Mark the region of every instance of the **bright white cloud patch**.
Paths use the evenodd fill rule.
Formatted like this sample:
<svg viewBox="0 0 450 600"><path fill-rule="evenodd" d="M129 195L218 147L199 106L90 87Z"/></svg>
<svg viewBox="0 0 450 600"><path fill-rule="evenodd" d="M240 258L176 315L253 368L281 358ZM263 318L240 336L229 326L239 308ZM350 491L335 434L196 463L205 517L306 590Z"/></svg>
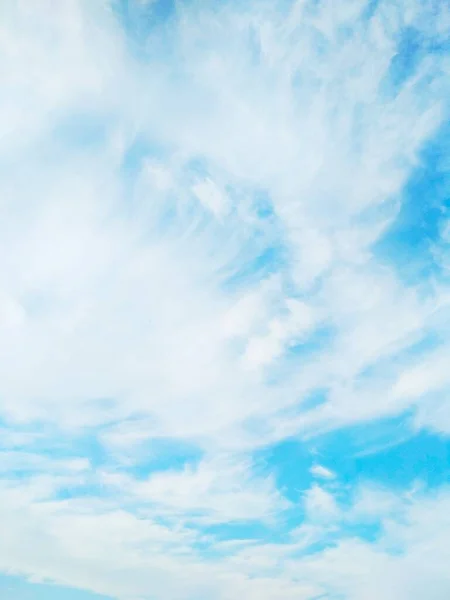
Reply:
<svg viewBox="0 0 450 600"><path fill-rule="evenodd" d="M450 353L448 265L448 164L444 160L448 116L450 15L446 3L397 1L181 3L175 7L160 1L6 0L0 9L0 469L0 571L56 583L124 600L341 599L445 600L450 594L448 567L450 543L447 436L450 430L448 358ZM411 452L381 453L401 440L411 440Z"/></svg>
<svg viewBox="0 0 450 600"><path fill-rule="evenodd" d="M324 479L332 479L336 476L335 475L332 471L323 466L318 464L319 465L313 465L310 470L311 473L316 477Z"/></svg>

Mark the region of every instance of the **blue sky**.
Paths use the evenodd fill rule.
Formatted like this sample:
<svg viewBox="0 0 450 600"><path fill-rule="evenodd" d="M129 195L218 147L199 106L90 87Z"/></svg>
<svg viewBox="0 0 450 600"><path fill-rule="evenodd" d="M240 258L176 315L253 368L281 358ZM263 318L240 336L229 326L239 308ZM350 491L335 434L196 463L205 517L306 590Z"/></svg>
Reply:
<svg viewBox="0 0 450 600"><path fill-rule="evenodd" d="M450 370L450 192L449 129L450 10L445 2L396 0L326 2L311 0L201 2L50 0L8 0L2 4L0 26L0 412L0 596L8 600L233 600L238 596L254 600L447 600L450 596Z"/></svg>

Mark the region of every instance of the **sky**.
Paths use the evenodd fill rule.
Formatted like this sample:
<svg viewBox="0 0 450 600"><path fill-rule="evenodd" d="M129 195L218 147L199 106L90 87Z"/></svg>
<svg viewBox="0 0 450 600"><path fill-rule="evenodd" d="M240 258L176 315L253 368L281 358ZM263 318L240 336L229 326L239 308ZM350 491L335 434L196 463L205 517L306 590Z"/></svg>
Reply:
<svg viewBox="0 0 450 600"><path fill-rule="evenodd" d="M448 600L450 596L450 249L450 6L437 0L3 0L0 13L0 597L7 600Z"/></svg>

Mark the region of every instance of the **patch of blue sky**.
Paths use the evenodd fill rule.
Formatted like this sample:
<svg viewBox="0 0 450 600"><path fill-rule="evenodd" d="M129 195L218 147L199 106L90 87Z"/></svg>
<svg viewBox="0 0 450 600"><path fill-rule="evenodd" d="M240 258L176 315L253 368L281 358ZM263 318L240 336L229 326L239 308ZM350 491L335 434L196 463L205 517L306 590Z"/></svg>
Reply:
<svg viewBox="0 0 450 600"><path fill-rule="evenodd" d="M307 440L286 440L263 450L254 455L258 463L266 463L276 478L277 487L292 504L282 517L283 525L277 532L267 531L266 538L273 542L281 540L286 532L301 526L305 519L305 512L302 506L302 500L316 480L310 470L313 465L319 463L334 472L339 491L338 501L343 507L351 501L351 495L358 485L364 483L399 492L406 492L418 483L429 490L448 484L450 480L450 441L425 431L413 433L407 426L404 419L392 419L382 424L367 424L331 433ZM375 541L380 531L380 524L374 516L357 523L347 522L341 524L346 535L354 535L367 541ZM326 536L317 543L316 552L333 543L333 537ZM334 486L334 480L330 480L327 485Z"/></svg>
<svg viewBox="0 0 450 600"><path fill-rule="evenodd" d="M265 219L269 219L274 220L276 214L270 196L266 190L263 189L259 190L254 190L253 195L253 203L254 209L258 218Z"/></svg>
<svg viewBox="0 0 450 600"><path fill-rule="evenodd" d="M139 55L139 51L141 51L153 29L156 27L160 28L166 22L174 16L176 12L176 0L116 0L113 4L115 11L128 38L130 45L130 49Z"/></svg>
<svg viewBox="0 0 450 600"><path fill-rule="evenodd" d="M380 537L383 531L382 524L376 519L369 519L368 522L353 523L348 521L344 524L342 529L335 536L336 541L342 536L342 532L344 532L346 539L352 539L357 538L369 543L375 543ZM319 551L321 549L319 543ZM314 547L310 549L313 551Z"/></svg>
<svg viewBox="0 0 450 600"><path fill-rule="evenodd" d="M202 538L196 542L197 548L206 550L212 555L227 552L223 547L214 545L218 542L222 542L249 541L263 539L266 541L273 541L276 537L281 540L283 532L279 529L262 522L249 522L236 522L232 524L207 524L201 527ZM211 545L211 539L215 541Z"/></svg>
<svg viewBox="0 0 450 600"><path fill-rule="evenodd" d="M321 539L310 543L301 548L296 551L292 552L292 557L314 556L314 554L319 554L326 550L335 546L341 541L343 537L349 539L353 539L358 538L370 543L378 539L381 529L379 525L374 523L354 524L346 523L345 528L337 526L326 531Z"/></svg>
<svg viewBox="0 0 450 600"><path fill-rule="evenodd" d="M281 237L277 233L277 226L268 203L260 203L257 199L255 208L256 220L250 224L248 229L244 228L233 233L234 218L229 219L225 226L232 236L230 239L236 239L235 235L239 236L240 244L237 252L229 263L225 263L222 268L218 268L217 272L222 282L221 288L228 293L232 293L246 287L257 285L263 280L274 274L282 275L286 272L289 258L287 248Z"/></svg>
<svg viewBox="0 0 450 600"><path fill-rule="evenodd" d="M48 583L41 583L34 581L29 581L22 577L9 575L0 575L0 597L4 600L111 600L110 598L86 591L55 585Z"/></svg>
<svg viewBox="0 0 450 600"><path fill-rule="evenodd" d="M363 8L361 15L362 20L365 22L369 22L376 12L380 4L380 0L368 0Z"/></svg>
<svg viewBox="0 0 450 600"><path fill-rule="evenodd" d="M311 441L317 454L317 459L337 474L339 480L350 485L368 480L379 485L398 490L406 489L418 481L430 488L440 487L450 481L450 442L445 438L428 431L414 431L411 421L403 416L377 422L367 423L323 435Z"/></svg>
<svg viewBox="0 0 450 600"><path fill-rule="evenodd" d="M130 183L134 181L139 176L146 161L151 160L163 161L170 157L170 150L153 139L149 136L145 135L137 135L131 142L125 151L121 167L122 176Z"/></svg>
<svg viewBox="0 0 450 600"><path fill-rule="evenodd" d="M78 449L74 450L66 434L43 423L39 422L34 422L22 427L17 427L7 422L0 422L0 429L2 433L0 436L0 447L3 450L12 450L19 449L24 452L44 457L61 459L79 457L83 452Z"/></svg>
<svg viewBox="0 0 450 600"><path fill-rule="evenodd" d="M198 177L202 178L207 177L211 175L211 170L212 166L210 162L205 158L201 156L197 156L193 157L188 157L184 165L187 172L193 177Z"/></svg>
<svg viewBox="0 0 450 600"><path fill-rule="evenodd" d="M73 449L73 455L82 458L87 458L90 462L92 468L98 468L108 463L110 459L108 452L100 442L98 436L98 430L89 430L80 435L66 438L67 444L65 452L70 452L70 449Z"/></svg>
<svg viewBox="0 0 450 600"><path fill-rule="evenodd" d="M76 503L82 503L85 501L90 502L93 498L98 503L111 501L113 496L106 486L94 482L90 483L83 482L85 483L73 483L62 485L55 491L51 494L51 501L61 502L72 501ZM124 506L129 506L129 504L124 497L123 502Z"/></svg>
<svg viewBox="0 0 450 600"><path fill-rule="evenodd" d="M69 149L75 150L77 149L81 150L88 147L93 148L103 148L110 132L113 124L112 118L108 118L107 114L101 114L91 111L78 111L61 117L54 120L51 136L54 143L63 147L66 151Z"/></svg>
<svg viewBox="0 0 450 600"><path fill-rule="evenodd" d="M408 338L407 343L404 348L395 353L395 356L389 355L369 365L359 372L355 380L357 386L363 384L369 380L373 381L376 379L382 383L388 380L394 380L398 373L399 365L420 362L420 360L425 358L433 351L441 347L445 344L446 332L442 332L439 324L435 323L433 328L429 330L423 329L414 334L414 338Z"/></svg>
<svg viewBox="0 0 450 600"><path fill-rule="evenodd" d="M202 527L203 537L196 542L196 548L204 551L209 556L227 554L233 549L238 550L253 543L274 544L290 544L296 536L296 530L305 523L305 511L302 505L301 499L297 499L296 503L285 509L282 514L278 513L273 521L259 522L245 522L229 524L216 524ZM297 551L292 550L292 556L307 554L321 550L334 544L341 533L340 527L334 526L332 530L323 533L320 540L313 541ZM349 531L367 539L374 539L379 531L378 525L373 523L362 523L359 528L355 525L349 525Z"/></svg>
<svg viewBox="0 0 450 600"><path fill-rule="evenodd" d="M434 138L424 148L419 157L419 164L412 174L402 193L402 202L400 212L390 228L376 244L373 249L377 257L393 266L402 281L412 284L421 284L441 274L441 268L435 257L434 248L440 244L442 222L449 207L450 197L450 177L447 165L443 164L444 157L448 156L450 125L445 125L436 134Z"/></svg>
<svg viewBox="0 0 450 600"><path fill-rule="evenodd" d="M450 442L445 438L426 431L421 431L395 445L378 449L376 453L359 455L355 457L355 465L358 475L370 478L375 481L379 481L393 488L405 488L417 481L423 483L427 489L440 487L450 482Z"/></svg>
<svg viewBox="0 0 450 600"><path fill-rule="evenodd" d="M41 429L33 424L19 424L0 417L0 448L14 448L16 445L22 447L29 447L34 445L39 438L43 438L45 428Z"/></svg>
<svg viewBox="0 0 450 600"><path fill-rule="evenodd" d="M134 444L131 449L118 444L114 449L102 438L102 434L108 433L108 429L101 429L95 428L80 435L72 436L59 434L47 435L43 438L39 438L27 449L31 452L37 452L39 457L54 458L61 461L77 459L89 460L89 469L95 471L112 468L128 474L138 479L144 479L154 473L169 470L181 471L185 466L198 464L203 454L202 450L190 443L177 440L162 438L149 438ZM80 484L77 489L77 493L81 491L85 494L92 492L94 483Z"/></svg>
<svg viewBox="0 0 450 600"><path fill-rule="evenodd" d="M397 47L397 51L390 64L383 87L386 86L388 95L395 95L400 92L404 85L405 81L415 74L418 66L421 60L429 51L422 33L413 27L406 27L401 31L399 41Z"/></svg>
<svg viewBox="0 0 450 600"><path fill-rule="evenodd" d="M287 528L273 534L269 531L267 535L271 541L281 541L285 531L292 531L304 523L306 515L301 503L307 491L317 480L310 470L313 465L319 463L332 471L337 479L320 482L334 491L340 491L336 499L344 511L351 506L354 490L365 484L400 493L409 491L418 484L429 491L440 488L450 482L450 442L444 438L425 431L415 433L408 429L404 419L393 419L382 424L369 424L338 431L308 440L287 440L261 451L258 455L259 461L266 460L276 478L278 488L292 504L283 516L283 524ZM375 514L353 521L345 516L343 521L335 523L335 535L326 535L307 549L307 553L320 551L331 545L343 534L350 537L354 536L369 542L375 541L382 530L380 520Z"/></svg>
<svg viewBox="0 0 450 600"><path fill-rule="evenodd" d="M325 388L321 388L307 394L299 399L299 403L298 410L299 410L305 413L308 411L313 410L322 405L326 403L328 390Z"/></svg>
<svg viewBox="0 0 450 600"><path fill-rule="evenodd" d="M167 70L179 75L178 62L181 57L177 55L177 50L172 38L173 24L176 20L178 11L178 4L176 0L115 0L113 6L120 26L125 35L124 37L128 51L137 63L146 64L149 58L163 56ZM184 7L188 3L183 3Z"/></svg>
<svg viewBox="0 0 450 600"><path fill-rule="evenodd" d="M273 246L266 248L252 256L248 257L245 263L240 264L227 273L227 268L224 273L224 289L231 292L235 289L240 289L243 285L248 286L254 284L271 275L280 271L280 267L285 263L286 257L284 246Z"/></svg>
<svg viewBox="0 0 450 600"><path fill-rule="evenodd" d="M323 352L332 341L335 330L335 328L331 325L325 323L320 325L304 338L300 337L296 339L294 338L287 351L285 358L287 360L291 359L296 362L304 358L312 358L316 353ZM302 363L298 362L299 366Z"/></svg>
<svg viewBox="0 0 450 600"><path fill-rule="evenodd" d="M265 465L275 476L278 489L282 490L285 496L292 502L298 502L302 495L311 485L313 481L313 476L309 471L314 462L314 457L311 452L311 447L309 443L303 441L290 439L292 440L285 440L267 448L261 450L255 454L255 460L258 464Z"/></svg>
<svg viewBox="0 0 450 600"><path fill-rule="evenodd" d="M94 470L105 468L112 466L119 467L138 478L144 478L152 473L169 469L180 470L188 464L197 464L202 456L202 451L194 445L187 442L165 438L145 438L133 445L131 450L119 443L114 447L107 443L105 436L112 430L108 427L100 428L94 427L90 429L85 429L81 435L53 431L33 439L27 447L27 451L35 453L42 457L53 458L60 460L84 459L89 461L90 468ZM124 459L123 464L116 462L118 457L123 455ZM127 457L130 452L133 460ZM32 434L34 429L29 429Z"/></svg>
<svg viewBox="0 0 450 600"><path fill-rule="evenodd" d="M188 466L193 467L199 463L204 454L202 450L193 444L179 440L167 438L153 438L145 441L139 445L139 450L133 454L133 463L126 465L126 471L138 479L145 479L154 473L166 471L181 471Z"/></svg>
<svg viewBox="0 0 450 600"><path fill-rule="evenodd" d="M237 261L235 265L226 265L225 268L218 272L222 282L221 289L225 292L231 294L236 293L244 289L250 289L255 288L264 280L266 280L273 275L284 275L284 269L287 259L287 253L285 247L280 244L275 244L267 247L252 249L244 255L245 260L241 262Z"/></svg>
<svg viewBox="0 0 450 600"><path fill-rule="evenodd" d="M66 483L61 478L61 486L51 495L55 499L62 500L72 498L79 498L95 496L100 498L105 496L105 490L98 482L94 474L99 469L110 466L111 458L109 454L97 440L95 435L72 436L65 432L58 431L35 423L20 430L16 428L2 427L2 436L0 437L1 460L3 468L7 470L8 477L22 481L44 474L57 476L70 473L71 477ZM13 437L7 436L9 432L13 433ZM2 437L5 443L1 443Z"/></svg>
<svg viewBox="0 0 450 600"><path fill-rule="evenodd" d="M29 437L28 442L20 446L28 452L35 453L40 456L60 460L85 459L89 461L91 467L95 469L108 463L110 459L108 452L101 443L99 439L99 433L102 431L97 428L85 429L82 434L71 434L67 431L63 431L49 426L43 423L35 422L26 427L22 428L18 431L15 427L10 430L24 436L25 441ZM8 431L8 426L6 426L4 431Z"/></svg>

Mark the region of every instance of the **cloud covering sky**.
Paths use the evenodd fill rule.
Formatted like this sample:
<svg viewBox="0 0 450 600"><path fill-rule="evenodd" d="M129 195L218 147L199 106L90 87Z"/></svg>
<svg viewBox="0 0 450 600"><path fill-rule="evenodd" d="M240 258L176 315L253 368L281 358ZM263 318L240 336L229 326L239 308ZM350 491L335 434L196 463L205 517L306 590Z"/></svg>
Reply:
<svg viewBox="0 0 450 600"><path fill-rule="evenodd" d="M0 11L0 595L7 600L339 600L447 600L450 596L450 152L450 7L436 0L229 0L225 2L150 0L3 0Z"/></svg>

